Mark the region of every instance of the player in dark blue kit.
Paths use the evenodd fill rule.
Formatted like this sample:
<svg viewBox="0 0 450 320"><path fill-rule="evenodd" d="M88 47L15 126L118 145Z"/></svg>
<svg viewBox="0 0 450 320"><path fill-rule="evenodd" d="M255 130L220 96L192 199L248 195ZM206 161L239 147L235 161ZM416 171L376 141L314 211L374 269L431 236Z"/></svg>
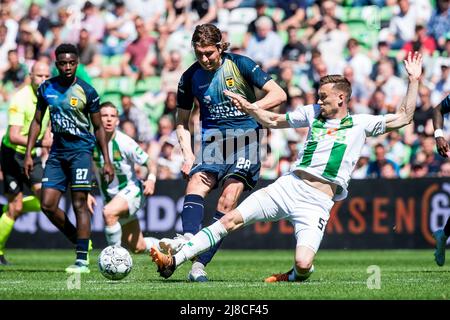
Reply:
<svg viewBox="0 0 450 320"><path fill-rule="evenodd" d="M214 217L217 221L225 214L235 208L243 191L253 189L258 179L260 168L259 149L260 125L250 116L238 110L224 93L224 90L229 90L243 96L263 109L268 109L278 106L286 100L286 93L249 57L224 52L230 44L222 41L221 31L212 24L204 24L196 27L192 39L192 44L197 60L180 78L177 96L177 108L176 131L183 155L184 162L181 169L184 176L189 177L182 214L183 235L179 235L173 239L161 239L160 246L165 252L175 253L194 235L201 229L203 217L204 197L221 182L222 188ZM191 134L189 130L189 121L194 103L200 105L200 116L202 135L202 147L195 157L191 147ZM201 255L194 263L188 277L188 280L202 282L207 280L204 268L211 260L221 243L218 243L207 252ZM264 97L258 101L255 95L254 86L264 91Z"/></svg>
<svg viewBox="0 0 450 320"><path fill-rule="evenodd" d="M443 115L449 113L450 113L450 95L448 95L433 109L433 125L435 130L433 135L435 136L437 149L440 155L445 158L450 158L450 149L449 144L446 140L444 136L443 127ZM445 249L447 240L450 236L450 218L448 218L445 225L443 229L440 229L434 232L433 235L436 240L435 261L439 266L443 266L445 262Z"/></svg>
<svg viewBox="0 0 450 320"><path fill-rule="evenodd" d="M56 65L59 75L42 83L38 90L36 111L30 128L24 165L25 173L28 177L33 168L31 151L35 145L45 111L49 108L53 135L53 142L48 160L46 164L42 181L42 187L41 206L42 210L52 222L60 230L76 245L76 263L65 269L67 273L90 273L88 255L91 229L90 222L90 215L87 205L87 194L91 190L92 172L92 152L97 139L105 160L104 173L108 182L112 181L114 172L108 153L105 131L102 126L99 110L99 97L95 89L82 80L75 76L78 63L78 50L73 44L62 44L55 49ZM76 216L76 229L67 216L58 206L61 196L66 190L70 184L73 209Z"/></svg>

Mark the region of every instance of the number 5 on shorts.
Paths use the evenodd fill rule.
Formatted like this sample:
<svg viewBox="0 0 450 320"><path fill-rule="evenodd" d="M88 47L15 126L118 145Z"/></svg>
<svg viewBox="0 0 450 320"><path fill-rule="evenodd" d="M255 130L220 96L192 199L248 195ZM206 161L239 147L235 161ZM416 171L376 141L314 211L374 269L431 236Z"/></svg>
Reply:
<svg viewBox="0 0 450 320"><path fill-rule="evenodd" d="M322 231L323 231L324 225L326 222L323 218L319 218L319 223L318 228Z"/></svg>
<svg viewBox="0 0 450 320"><path fill-rule="evenodd" d="M86 180L88 172L88 169L76 169L76 179L79 180Z"/></svg>

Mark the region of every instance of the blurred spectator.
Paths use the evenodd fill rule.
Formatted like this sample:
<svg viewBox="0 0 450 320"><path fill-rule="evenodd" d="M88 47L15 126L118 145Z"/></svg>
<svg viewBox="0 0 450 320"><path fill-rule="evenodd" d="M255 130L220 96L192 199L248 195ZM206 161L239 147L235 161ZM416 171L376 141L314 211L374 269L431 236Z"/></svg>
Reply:
<svg viewBox="0 0 450 320"><path fill-rule="evenodd" d="M446 161L441 164L440 169L438 175L440 177L450 177L450 161L448 158Z"/></svg>
<svg viewBox="0 0 450 320"><path fill-rule="evenodd" d="M94 77L98 77L102 74L101 65L101 56L99 52L99 48L96 42L91 41L91 34L85 29L81 29L79 36L79 41L77 46L79 53L79 63L85 66L86 71L88 72L89 76Z"/></svg>
<svg viewBox="0 0 450 320"><path fill-rule="evenodd" d="M295 165L296 160L297 161L299 149L298 146L299 143L297 139L293 138L288 138L287 143L288 153L287 155L280 158L278 164L278 176L284 175L285 174L291 171Z"/></svg>
<svg viewBox="0 0 450 320"><path fill-rule="evenodd" d="M23 84L27 78L28 74L28 67L24 64L19 62L18 54L16 49L8 51L8 67L4 73L2 81L4 85L8 82L11 82L16 88Z"/></svg>
<svg viewBox="0 0 450 320"><path fill-rule="evenodd" d="M106 32L103 44L102 53L107 56L111 56L124 53L126 47L135 37L135 29L133 21L133 16L127 12L124 2L121 0L114 0L114 7L112 12L107 12L104 17L106 24Z"/></svg>
<svg viewBox="0 0 450 320"><path fill-rule="evenodd" d="M126 48L121 62L122 72L123 75L133 78L135 80L144 78L155 74L155 67L157 63L156 54L156 39L149 35L145 24L142 18L136 17L134 20L134 24L137 36Z"/></svg>
<svg viewBox="0 0 450 320"><path fill-rule="evenodd" d="M414 162L411 167L410 178L421 178L426 177L429 175L428 166L425 164L421 162Z"/></svg>
<svg viewBox="0 0 450 320"><path fill-rule="evenodd" d="M141 16L145 22L148 29L153 30L157 29L158 25L163 22L166 12L167 0L125 0L126 7L131 14Z"/></svg>
<svg viewBox="0 0 450 320"><path fill-rule="evenodd" d="M402 60L406 58L409 52L419 51L425 56L433 56L434 52L436 49L436 45L435 41L433 37L427 35L426 28L422 25L417 25L415 31L414 39L412 41L406 42L403 46L399 56L397 60Z"/></svg>
<svg viewBox="0 0 450 320"><path fill-rule="evenodd" d="M439 171L440 166L443 162L443 158L436 152L435 140L433 136L426 136L421 140L419 148L416 153L412 158L412 162L413 164L418 161L422 162L418 154L421 153L423 154L425 158L423 161L424 165L426 165L428 169L428 174L432 175L436 175Z"/></svg>
<svg viewBox="0 0 450 320"><path fill-rule="evenodd" d="M386 94L380 89L376 89L372 95L369 101L369 107L372 111L372 113L376 115L380 115L388 113L392 111L395 113L395 107L392 105L386 103Z"/></svg>
<svg viewBox="0 0 450 320"><path fill-rule="evenodd" d="M181 173L181 167L183 162L183 158L181 154L175 149L178 144L178 141L175 135L171 135L169 136L165 136L161 139L160 143L161 147L158 159L157 161L158 165L158 170L157 170L160 175L159 179L176 179L180 177Z"/></svg>
<svg viewBox="0 0 450 320"><path fill-rule="evenodd" d="M296 28L300 27L306 16L307 1L303 0L275 0L277 10L274 15L275 15L279 30L287 30L288 27L292 26Z"/></svg>
<svg viewBox="0 0 450 320"><path fill-rule="evenodd" d="M419 102L415 111L413 119L414 127L414 133L419 134L432 135L434 131L432 124L433 106L431 102L431 90L425 86L421 85L419 89Z"/></svg>
<svg viewBox="0 0 450 320"><path fill-rule="evenodd" d="M390 159L400 166L400 175L407 175L408 172L404 172L403 167L410 163L411 153L412 151L410 146L405 144L402 140L402 136L398 130L395 130L388 133L386 142L386 146L388 151L386 154L386 158ZM408 168L404 169L407 171Z"/></svg>
<svg viewBox="0 0 450 320"><path fill-rule="evenodd" d="M81 22L81 27L89 32L91 39L95 42L101 42L105 34L105 22L96 5L90 1L86 1L82 9L84 15Z"/></svg>
<svg viewBox="0 0 450 320"><path fill-rule="evenodd" d="M138 140L136 127L134 125L132 121L128 120L121 120L120 123L120 127L122 131L134 140L136 141Z"/></svg>
<svg viewBox="0 0 450 320"><path fill-rule="evenodd" d="M342 74L344 65L343 52L348 39L348 33L339 29L335 18L328 16L323 16L323 24L317 32L311 37L310 42L311 46L316 47L321 52L323 60L326 63L329 74Z"/></svg>
<svg viewBox="0 0 450 320"><path fill-rule="evenodd" d="M191 11L194 15L191 19L196 22L191 26L194 27L198 25L210 23L217 23L217 11L218 3L223 1L211 0L191 0Z"/></svg>
<svg viewBox="0 0 450 320"><path fill-rule="evenodd" d="M369 107L370 91L374 88L368 88L368 85L365 85L363 81L359 81L355 78L354 73L354 69L349 65L344 68L343 74L346 79L351 83L352 93L351 98L351 108L354 113L367 113L372 114L373 112Z"/></svg>
<svg viewBox="0 0 450 320"><path fill-rule="evenodd" d="M24 19L28 21L29 28L30 27L33 31L37 31L42 35L40 36L45 37L47 32L49 31L50 27L51 24L49 19L41 14L41 8L39 4L32 2L29 7L28 10L27 14L21 19Z"/></svg>
<svg viewBox="0 0 450 320"><path fill-rule="evenodd" d="M391 57L389 56L390 48L388 43L384 41L380 41L378 44L377 49L378 47L377 57L375 62L372 67L372 70L370 75L370 79L374 81L375 81L378 74L378 70L380 62L384 60L390 60L392 65L394 69L394 73L395 77L400 75L399 69L399 65L396 59L397 58Z"/></svg>
<svg viewBox="0 0 450 320"><path fill-rule="evenodd" d="M377 143L374 148L375 160L369 162L369 165L367 173L367 177L372 178L380 178L381 176L381 172L382 168L386 163L390 163L392 165L397 176L399 175L399 166L393 161L389 159L388 158L387 160L385 147L381 143Z"/></svg>
<svg viewBox="0 0 450 320"><path fill-rule="evenodd" d="M401 49L405 43L413 40L414 36L414 32L417 20L418 19L417 14L415 7L411 6L408 0L398 0L397 3L399 7L400 12L392 17L390 21L389 28L389 35L388 40L392 49Z"/></svg>
<svg viewBox="0 0 450 320"><path fill-rule="evenodd" d="M152 131L150 123L148 119L145 115L145 113L133 104L131 97L128 95L123 94L121 97L121 104L123 112L119 117L120 122L131 121L134 126L136 130L136 137L138 142L143 142L148 144L153 138Z"/></svg>
<svg viewBox="0 0 450 320"><path fill-rule="evenodd" d="M428 22L428 34L432 36L437 42L437 45L440 50L443 48L450 29L450 11L449 0L436 0L436 9L434 10L430 19Z"/></svg>
<svg viewBox="0 0 450 320"><path fill-rule="evenodd" d="M297 63L303 64L306 62L305 57L307 50L305 46L302 42L298 40L298 36L297 35L298 29L294 27L289 27L287 31L288 35L288 40L287 44L283 47L282 52L282 59L285 61L291 61Z"/></svg>
<svg viewBox="0 0 450 320"><path fill-rule="evenodd" d="M351 175L352 179L363 179L367 178L367 175L371 153L370 147L366 145L364 145L362 149L361 154Z"/></svg>
<svg viewBox="0 0 450 320"><path fill-rule="evenodd" d="M432 100L433 105L435 105L439 103L450 91L450 61L447 61L440 66L441 72L440 78L437 82L433 91Z"/></svg>
<svg viewBox="0 0 450 320"><path fill-rule="evenodd" d="M176 91L168 91L167 94L166 99L164 105L164 109L163 114L171 116L174 121L176 118L176 114L177 110L176 105L177 107L177 100L176 102L177 96L177 95Z"/></svg>
<svg viewBox="0 0 450 320"><path fill-rule="evenodd" d="M60 37L62 42L67 43L78 43L79 33L81 29L81 24L77 16L76 12L68 7L61 7L58 11L58 23L62 26L61 33Z"/></svg>
<svg viewBox="0 0 450 320"><path fill-rule="evenodd" d="M166 59L161 72L161 88L167 92L172 91L176 92L178 88L178 83L184 71L182 64L182 57L179 51L175 50L172 50Z"/></svg>
<svg viewBox="0 0 450 320"><path fill-rule="evenodd" d="M366 84L372 69L372 62L369 57L360 50L360 45L357 39L352 38L347 41L347 47L349 54L348 58L346 60L348 64L352 67L354 74L355 81L362 84Z"/></svg>
<svg viewBox="0 0 450 320"><path fill-rule="evenodd" d="M59 45L63 43L62 36L62 32L63 26L61 22L56 22L51 24L50 29L45 38L41 47L41 53L46 54L53 55L55 50Z"/></svg>
<svg viewBox="0 0 450 320"><path fill-rule="evenodd" d="M16 44L15 43L11 43L6 40L8 31L7 27L4 23L0 23L0 80L3 76L3 74L9 66L8 61L8 52L16 48Z"/></svg>
<svg viewBox="0 0 450 320"><path fill-rule="evenodd" d="M256 35L254 35L250 38L246 52L247 55L261 65L264 70L267 71L276 66L281 58L281 53L283 46L282 40L278 34L272 31L272 21L268 17L262 16L257 21L255 24L256 28Z"/></svg>
<svg viewBox="0 0 450 320"><path fill-rule="evenodd" d="M398 178L398 174L395 167L393 163L387 162L382 165L380 174L380 178L389 179L391 179Z"/></svg>
<svg viewBox="0 0 450 320"><path fill-rule="evenodd" d="M11 15L11 11L9 7L4 4L3 4L1 5L0 6L0 24L4 24L5 25L7 29L7 33L5 41L9 46L14 45L14 48L15 47L17 35L18 35L19 25L16 19L14 19Z"/></svg>
<svg viewBox="0 0 450 320"><path fill-rule="evenodd" d="M256 35L256 22L260 17L264 16L269 18L272 22L272 31L277 32L277 24L275 20L271 17L267 15L266 14L267 4L266 0L256 0L255 5L256 14L256 18L252 21L250 22L248 26L247 31L244 37L242 47L244 49L248 47L248 43L251 37Z"/></svg>
<svg viewBox="0 0 450 320"><path fill-rule="evenodd" d="M41 46L44 40L41 34L37 31L32 29L29 24L28 20L23 19L19 25L19 32L17 42L17 51L18 57L21 62L27 64L30 68L39 56Z"/></svg>
<svg viewBox="0 0 450 320"><path fill-rule="evenodd" d="M399 106L402 98L406 91L406 87L403 81L398 77L394 75L394 69L392 64L390 60L381 60L378 67L378 73L376 77L375 82L376 87L380 89L385 93L386 97L386 104L391 105L395 108Z"/></svg>

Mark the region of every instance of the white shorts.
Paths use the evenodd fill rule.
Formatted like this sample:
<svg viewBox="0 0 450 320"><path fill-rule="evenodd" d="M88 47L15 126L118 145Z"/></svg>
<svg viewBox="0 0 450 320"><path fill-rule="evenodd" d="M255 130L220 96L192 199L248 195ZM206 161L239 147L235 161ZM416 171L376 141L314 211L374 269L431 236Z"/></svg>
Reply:
<svg viewBox="0 0 450 320"><path fill-rule="evenodd" d="M245 199L237 208L243 217L244 225L251 224L260 221L277 221L283 219L290 221L293 225L295 230L295 236L297 240L297 246L301 245L309 248L316 252L319 248L327 223L329 219L329 215L334 203L331 198L322 192L310 186L294 174L290 173L279 178L273 183L266 187L255 192Z"/></svg>
<svg viewBox="0 0 450 320"><path fill-rule="evenodd" d="M116 196L120 197L127 201L128 205L129 216L120 218L119 221L122 226L132 221L137 219L137 214L136 216L137 211L143 207L145 199L143 195L142 187L135 185L130 185L119 191Z"/></svg>

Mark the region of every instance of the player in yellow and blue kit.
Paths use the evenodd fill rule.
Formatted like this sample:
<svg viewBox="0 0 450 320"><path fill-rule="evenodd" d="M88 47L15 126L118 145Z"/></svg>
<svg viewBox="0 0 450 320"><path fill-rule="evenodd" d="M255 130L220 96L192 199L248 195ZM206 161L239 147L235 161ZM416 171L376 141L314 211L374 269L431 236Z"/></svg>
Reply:
<svg viewBox="0 0 450 320"><path fill-rule="evenodd" d="M39 87L36 111L30 128L24 164L27 177L33 169L33 163L31 153L41 128L42 119L47 109L49 109L53 135L53 141L42 179L41 209L48 217L63 233L76 235L76 263L66 268L66 272L73 273L90 273L88 254L90 235L90 216L87 205L87 199L88 193L91 189L92 173L92 157L93 149L97 140L105 160L103 171L108 183L112 181L114 171L109 156L105 132L102 126L99 110L99 97L95 89L82 80L75 76L78 63L78 50L73 44L62 44L55 49L56 65L59 75L46 81ZM72 203L76 217L76 229L72 224L65 213L58 208L59 200L70 183Z"/></svg>
<svg viewBox="0 0 450 320"><path fill-rule="evenodd" d="M260 167L259 150L260 126L252 117L237 109L223 91L230 90L243 96L263 109L268 109L279 105L286 100L286 93L253 61L248 57L224 52L230 44L222 41L221 31L212 24L204 24L196 27L192 39L192 43L197 60L180 78L177 96L177 117L176 132L183 153L184 161L182 168L183 175L189 177L182 214L183 235L179 235L174 239L162 239L160 245L163 250L175 253L195 234L201 229L203 217L204 197L222 181L222 188L214 219L218 220L225 214L235 208L242 192L253 188L258 180ZM199 104L202 135L201 151L195 156L191 149L191 135L189 131L189 120L194 103ZM210 261L217 250L220 242L209 251L200 256L194 264L188 276L189 281L208 281L203 267ZM261 89L265 94L263 98L257 101L254 87Z"/></svg>

